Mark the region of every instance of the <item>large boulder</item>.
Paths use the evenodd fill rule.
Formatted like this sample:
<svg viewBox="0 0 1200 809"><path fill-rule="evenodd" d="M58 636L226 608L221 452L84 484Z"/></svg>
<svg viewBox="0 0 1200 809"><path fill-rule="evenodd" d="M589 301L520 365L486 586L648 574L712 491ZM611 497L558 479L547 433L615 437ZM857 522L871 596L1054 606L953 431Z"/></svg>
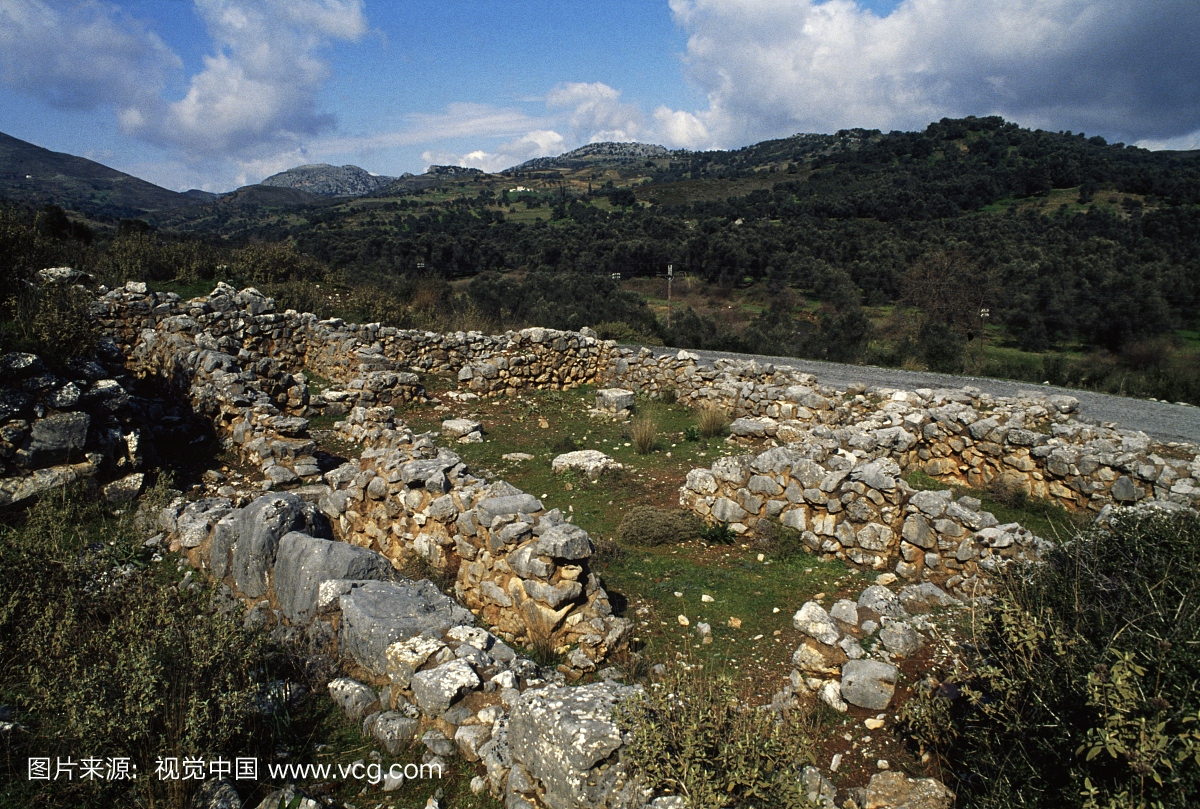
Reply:
<svg viewBox="0 0 1200 809"><path fill-rule="evenodd" d="M402 580L387 582L368 581L338 597L341 609L340 650L373 674L384 675L387 666L386 651L391 644L420 635L439 636L451 627L474 623L474 618L470 612L442 593L428 579L417 582Z"/></svg>
<svg viewBox="0 0 1200 809"><path fill-rule="evenodd" d="M523 765L530 775L541 784L544 803L552 809L609 809L620 804L627 771L614 757L622 743L621 733L613 720L614 706L640 689L606 682L576 687L557 685L525 692L512 708L508 725L508 742L513 760Z"/></svg>
<svg viewBox="0 0 1200 809"><path fill-rule="evenodd" d="M52 414L34 422L24 445L16 452L17 464L30 469L40 468L75 460L81 460L86 442L90 416L82 412Z"/></svg>
<svg viewBox="0 0 1200 809"><path fill-rule="evenodd" d="M294 624L307 624L316 615L320 585L324 581L344 579L359 580L390 580L394 574L392 565L386 558L374 551L354 545L317 538L291 531L280 539L273 574L273 585L278 603L285 617Z"/></svg>
<svg viewBox="0 0 1200 809"><path fill-rule="evenodd" d="M894 693L898 670L895 665L874 660L860 659L847 661L842 667L841 696L846 702L862 708L879 711L887 708Z"/></svg>
<svg viewBox="0 0 1200 809"><path fill-rule="evenodd" d="M266 593L270 574L276 560L278 544L283 536L294 531L320 537L328 536L328 530L324 519L313 505L290 493L271 493L258 498L248 505L225 516L214 526L210 551L210 565L215 577L222 578L231 572L238 589L245 595L256 599Z"/></svg>

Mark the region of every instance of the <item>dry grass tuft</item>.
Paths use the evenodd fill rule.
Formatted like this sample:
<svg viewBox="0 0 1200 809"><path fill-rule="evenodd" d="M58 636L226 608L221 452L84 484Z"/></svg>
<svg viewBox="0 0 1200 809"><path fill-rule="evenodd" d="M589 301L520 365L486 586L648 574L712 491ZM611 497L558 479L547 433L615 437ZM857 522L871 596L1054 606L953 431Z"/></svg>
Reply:
<svg viewBox="0 0 1200 809"><path fill-rule="evenodd" d="M640 416L634 420L631 426L631 439L637 454L647 454L654 450L657 443L658 431L658 422L652 418L647 416Z"/></svg>
<svg viewBox="0 0 1200 809"><path fill-rule="evenodd" d="M728 416L724 408L708 403L704 403L697 410L698 428L701 435L705 438L710 438L722 435L728 427Z"/></svg>

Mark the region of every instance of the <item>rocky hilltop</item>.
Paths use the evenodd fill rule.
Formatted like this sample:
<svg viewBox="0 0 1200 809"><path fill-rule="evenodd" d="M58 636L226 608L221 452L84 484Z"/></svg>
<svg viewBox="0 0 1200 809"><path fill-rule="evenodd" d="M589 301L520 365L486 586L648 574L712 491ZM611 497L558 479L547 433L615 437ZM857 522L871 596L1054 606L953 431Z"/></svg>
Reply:
<svg viewBox="0 0 1200 809"><path fill-rule="evenodd" d="M593 165L611 163L619 163L637 160L667 158L677 153L659 145L634 142L602 142L589 144L556 157L546 157L536 158L509 169L506 172L569 168L581 168Z"/></svg>
<svg viewBox="0 0 1200 809"><path fill-rule="evenodd" d="M361 168L353 165L335 166L327 164L309 164L290 169L271 176L262 181L261 185L302 190L323 196L336 197L360 196L373 192L394 182L397 178L372 174Z"/></svg>

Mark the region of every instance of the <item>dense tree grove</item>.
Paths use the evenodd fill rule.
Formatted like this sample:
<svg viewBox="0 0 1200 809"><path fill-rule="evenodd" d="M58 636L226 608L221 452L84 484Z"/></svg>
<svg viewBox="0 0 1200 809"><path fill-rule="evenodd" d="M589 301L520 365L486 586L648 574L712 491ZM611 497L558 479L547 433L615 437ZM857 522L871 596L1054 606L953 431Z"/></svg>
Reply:
<svg viewBox="0 0 1200 809"><path fill-rule="evenodd" d="M325 208L298 222L254 223L236 235L294 242L298 248L355 277L417 273L418 267L447 279L505 270L653 277L672 262L677 270L726 287L762 280L799 287L853 319L853 306L903 302L909 272L931 255L954 253L968 269L956 276L999 323L1012 325L1024 348L1036 350L1071 340L1113 348L1172 329L1193 326L1200 307L1200 162L1195 155L1153 153L1067 133L1030 132L996 118L943 121L920 133L854 131L768 142L734 152L700 153L650 172L651 181L635 189L639 197L666 183L747 177L786 164L779 183L736 197L648 207L636 206L630 189L599 188L578 199L565 192L547 199L553 219L524 224L507 220L490 191L431 206L405 200L372 207L368 215L335 215ZM1055 189L1078 189L1070 205L1051 209L1010 204L1046 195ZM840 294L848 280L859 295ZM610 203L604 208L589 203L599 197Z"/></svg>

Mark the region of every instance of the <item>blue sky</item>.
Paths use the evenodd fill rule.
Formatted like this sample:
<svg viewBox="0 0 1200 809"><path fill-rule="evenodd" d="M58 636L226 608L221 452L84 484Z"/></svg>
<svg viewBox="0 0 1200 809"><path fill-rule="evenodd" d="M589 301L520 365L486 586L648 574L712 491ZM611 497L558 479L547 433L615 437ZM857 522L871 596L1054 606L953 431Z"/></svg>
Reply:
<svg viewBox="0 0 1200 809"><path fill-rule="evenodd" d="M841 128L918 129L944 116L999 114L1028 126L1085 132L1153 148L1200 148L1200 4L1192 0L717 0L400 0L0 0L0 131L57 150L86 156L174 189L228 190L305 162L353 163L380 174L420 173L431 163L453 163L494 170L599 140L641 140L680 149L731 148L799 132L831 132Z"/></svg>

